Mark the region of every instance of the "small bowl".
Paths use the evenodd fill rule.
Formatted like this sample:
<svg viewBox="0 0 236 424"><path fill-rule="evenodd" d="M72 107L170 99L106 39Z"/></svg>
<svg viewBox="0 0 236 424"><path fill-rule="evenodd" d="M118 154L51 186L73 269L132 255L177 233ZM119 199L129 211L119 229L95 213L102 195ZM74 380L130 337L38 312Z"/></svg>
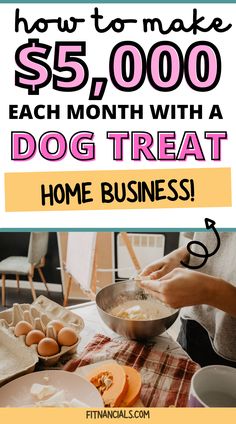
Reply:
<svg viewBox="0 0 236 424"><path fill-rule="evenodd" d="M146 295L144 291L138 286L137 282L128 280L124 282L120 282L107 286L100 290L96 297L96 304L100 316L106 325L115 332L127 338L134 340L147 340L159 335L164 332L174 323L177 318L179 311L174 309L170 308L170 314L164 318L149 320L130 320L117 317L113 315L109 312L112 308L122 303L119 299L123 299L123 301L138 299L147 299L151 297L150 295ZM159 301L155 299L158 308Z"/></svg>

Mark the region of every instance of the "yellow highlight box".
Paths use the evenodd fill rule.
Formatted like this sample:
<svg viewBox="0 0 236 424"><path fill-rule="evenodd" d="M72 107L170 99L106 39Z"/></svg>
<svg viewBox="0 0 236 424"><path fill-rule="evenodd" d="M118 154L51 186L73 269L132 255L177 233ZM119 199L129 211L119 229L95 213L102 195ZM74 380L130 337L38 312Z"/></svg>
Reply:
<svg viewBox="0 0 236 424"><path fill-rule="evenodd" d="M91 171L15 173L5 173L5 208L6 212L27 211L51 211L74 210L89 210L167 208L225 207L231 207L231 168L200 168L194 169L123 170L113 171Z"/></svg>
<svg viewBox="0 0 236 424"><path fill-rule="evenodd" d="M57 424L72 423L86 424L91 423L102 424L111 424L111 422L122 424L126 423L142 424L146 423L151 424L174 424L199 424L199 422L208 423L220 424L224 422L231 424L235 423L236 415L236 408L149 408L142 408L138 409L130 408L122 412L126 412L127 418L116 417L112 418L106 418L104 413L104 418L99 418L96 413L106 411L103 409L91 410L89 411L83 408L46 408L26 409L22 408L14 409L7 408L5 409L0 409L0 419L2 423L31 423L38 424L52 422ZM129 418L129 411L133 411L131 415ZM148 415L143 413L149 411ZM90 413L94 410L94 414Z"/></svg>

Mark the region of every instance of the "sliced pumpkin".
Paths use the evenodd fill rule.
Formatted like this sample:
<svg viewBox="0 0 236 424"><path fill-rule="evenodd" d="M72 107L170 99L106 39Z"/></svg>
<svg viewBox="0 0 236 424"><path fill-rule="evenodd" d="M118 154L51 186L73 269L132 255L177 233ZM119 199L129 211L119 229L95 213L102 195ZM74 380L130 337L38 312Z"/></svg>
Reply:
<svg viewBox="0 0 236 424"><path fill-rule="evenodd" d="M128 389L128 383L126 373L123 367L117 364L104 364L92 370L87 376L88 380L98 389L103 399L105 406L110 407L119 407L124 398Z"/></svg>
<svg viewBox="0 0 236 424"><path fill-rule="evenodd" d="M134 405L137 401L139 398L140 393L142 384L141 376L139 372L134 368L127 366L122 366L126 374L128 382L128 389L120 405L120 406L125 407L130 407Z"/></svg>

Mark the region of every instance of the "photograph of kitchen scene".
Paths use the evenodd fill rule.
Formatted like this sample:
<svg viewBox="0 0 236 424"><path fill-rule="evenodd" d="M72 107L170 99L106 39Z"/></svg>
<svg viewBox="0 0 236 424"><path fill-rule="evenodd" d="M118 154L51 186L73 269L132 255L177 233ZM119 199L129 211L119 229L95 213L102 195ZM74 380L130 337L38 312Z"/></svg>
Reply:
<svg viewBox="0 0 236 424"><path fill-rule="evenodd" d="M1 295L0 318L0 407L184 407L236 407L236 279L235 258L236 232L219 232L219 238L214 231L185 232L143 231L111 232L0 232L0 286Z"/></svg>

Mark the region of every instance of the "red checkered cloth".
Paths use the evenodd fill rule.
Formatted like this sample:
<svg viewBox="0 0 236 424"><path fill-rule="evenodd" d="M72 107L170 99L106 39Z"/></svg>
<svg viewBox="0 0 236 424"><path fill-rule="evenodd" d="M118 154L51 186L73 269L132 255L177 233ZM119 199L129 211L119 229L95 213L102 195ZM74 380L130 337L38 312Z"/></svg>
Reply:
<svg viewBox="0 0 236 424"><path fill-rule="evenodd" d="M116 360L119 364L131 366L138 370L141 374L142 378L142 386L140 399L145 407L166 407L170 406L183 407L187 406L188 395L190 387L190 382L193 375L199 367L199 365L187 358L173 355L167 352L160 352L155 344L143 344L133 341L129 341L122 338L111 339L101 334L97 334L78 357L78 366L83 366L105 360L112 359Z"/></svg>

